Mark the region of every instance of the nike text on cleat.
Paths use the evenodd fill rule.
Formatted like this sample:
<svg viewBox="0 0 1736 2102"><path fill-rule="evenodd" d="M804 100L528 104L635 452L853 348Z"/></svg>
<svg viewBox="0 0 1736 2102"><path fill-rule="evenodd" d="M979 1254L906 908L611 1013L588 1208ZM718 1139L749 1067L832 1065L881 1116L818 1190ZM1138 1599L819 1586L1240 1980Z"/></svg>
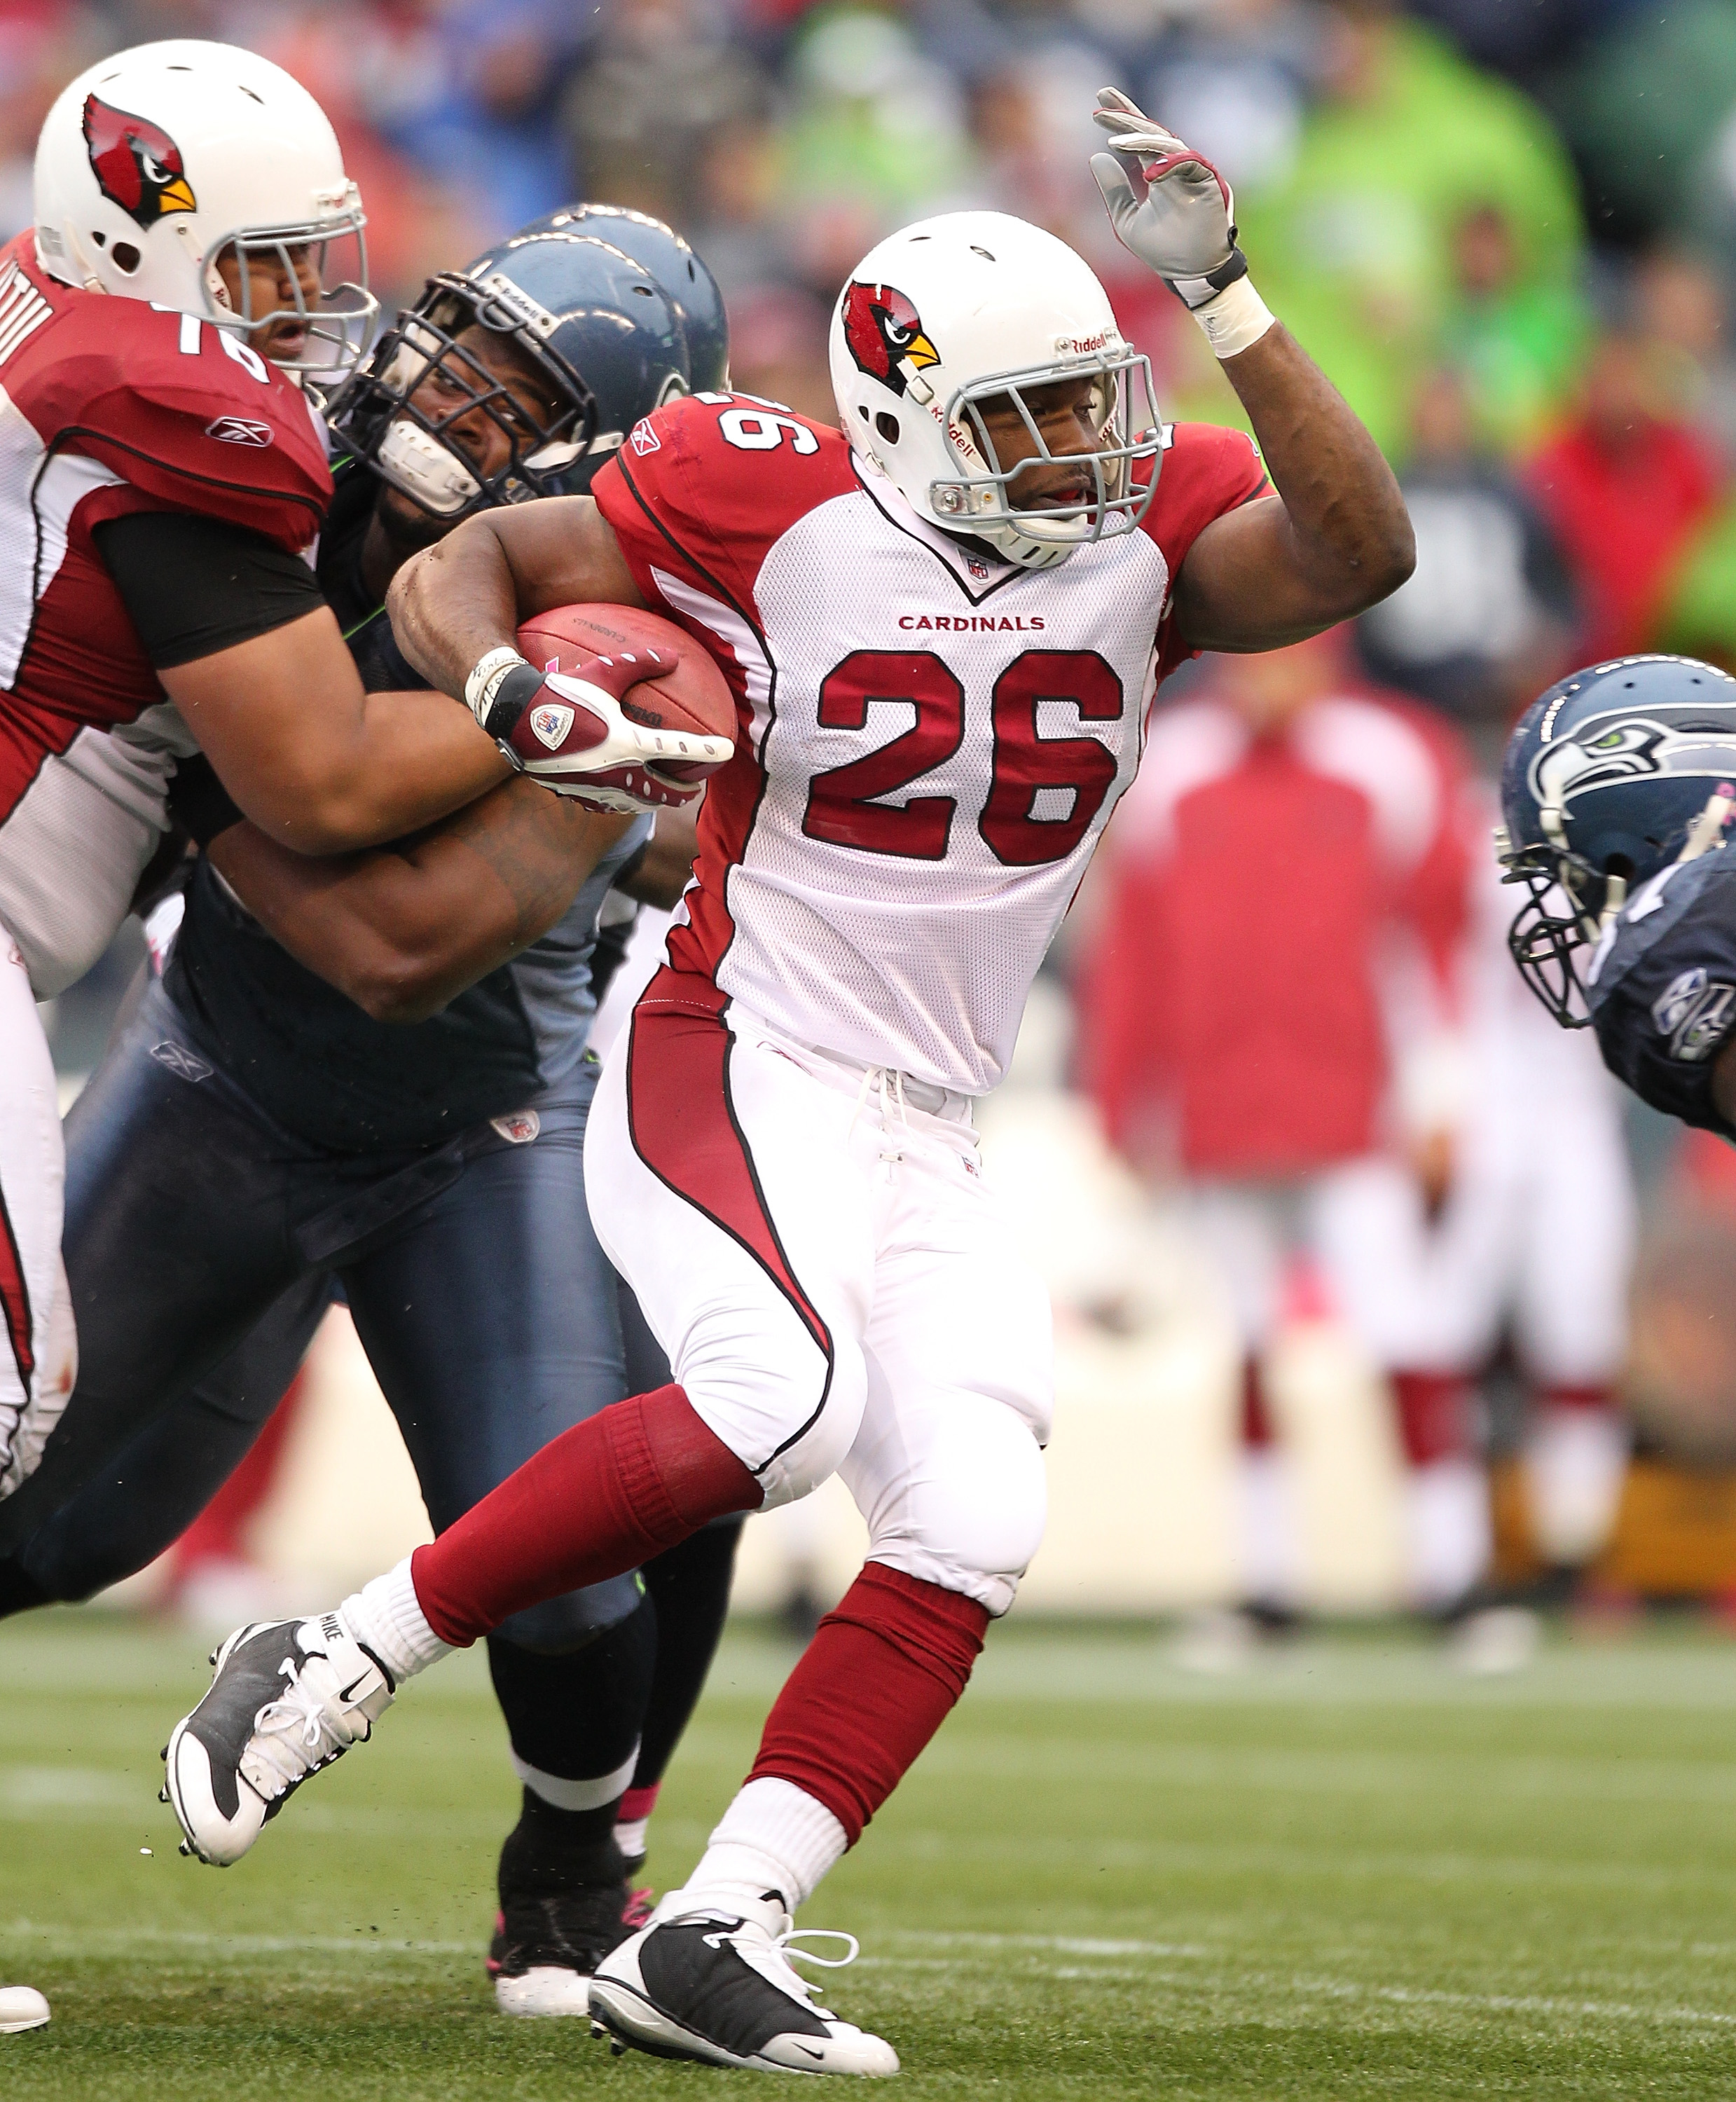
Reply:
<svg viewBox="0 0 1736 2102"><path fill-rule="evenodd" d="M352 1636L338 1615L244 1627L233 1633L215 1653L215 1677L207 1695L170 1735L166 1753L169 1796L191 1850L208 1864L227 1867L241 1856L301 1782L367 1736L393 1696L393 1682L383 1666Z"/></svg>
<svg viewBox="0 0 1736 2102"><path fill-rule="evenodd" d="M775 1897L727 1909L680 1909L684 1900L678 1892L671 1912L633 1936L600 1964L591 1988L591 2012L616 2042L658 2056L762 2070L882 2077L898 2073L900 2063L890 2044L844 2021L812 2001L814 1988L791 1968L792 1958L835 1967L853 1959L857 1946L850 1936L814 1936L849 1942L849 1954L834 1961L795 1947L787 1913Z"/></svg>

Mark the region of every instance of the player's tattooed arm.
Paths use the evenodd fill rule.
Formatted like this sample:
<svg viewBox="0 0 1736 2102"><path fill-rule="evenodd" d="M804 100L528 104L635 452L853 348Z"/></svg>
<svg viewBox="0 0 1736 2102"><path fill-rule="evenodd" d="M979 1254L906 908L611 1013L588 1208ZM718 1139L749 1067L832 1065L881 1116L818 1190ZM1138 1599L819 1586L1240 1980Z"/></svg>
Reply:
<svg viewBox="0 0 1736 2102"><path fill-rule="evenodd" d="M1247 652L1282 646L1356 615L1397 590L1415 569L1415 537L1396 480L1370 434L1326 375L1280 325L1222 364L1248 413L1278 495L1248 503L1216 519L1199 533L1181 566L1175 592L1175 614L1181 634L1194 648Z"/></svg>
<svg viewBox="0 0 1736 2102"><path fill-rule="evenodd" d="M666 911L672 909L686 890L698 851L697 828L699 803L680 809L664 809L657 812L653 835L616 882L615 888L640 902Z"/></svg>
<svg viewBox="0 0 1736 2102"><path fill-rule="evenodd" d="M549 930L569 908L587 877L632 820L589 810L524 779L512 780L422 836L358 855L312 858L286 850L250 823L231 826L207 849L215 866L279 944L379 1021L408 1024L424 1020Z"/></svg>
<svg viewBox="0 0 1736 2102"><path fill-rule="evenodd" d="M561 606L592 602L642 607L644 602L611 529L590 497L569 497L480 512L402 565L391 584L387 605L396 639L408 659L435 687L462 698L467 673L489 650L514 646L518 624L530 615Z"/></svg>

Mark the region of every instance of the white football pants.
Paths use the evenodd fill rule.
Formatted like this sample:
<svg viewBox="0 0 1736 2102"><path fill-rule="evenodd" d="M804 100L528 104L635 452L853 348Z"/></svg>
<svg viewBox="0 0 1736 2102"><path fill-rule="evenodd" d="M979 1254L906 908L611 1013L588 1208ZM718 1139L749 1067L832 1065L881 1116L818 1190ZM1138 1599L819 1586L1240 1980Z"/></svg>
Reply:
<svg viewBox="0 0 1736 2102"><path fill-rule="evenodd" d="M22 954L4 928L0 926L0 1497L11 1493L33 1470L72 1390L77 1368L76 1338L60 1247L64 1201L64 1157L55 1071Z"/></svg>
<svg viewBox="0 0 1736 2102"><path fill-rule="evenodd" d="M765 1485L768 1507L804 1496L835 1470L843 1475L869 1528L870 1559L1005 1612L1042 1535L1047 1499L1042 1459L1053 1405L1049 1302L981 1179L968 1098L797 1045L705 987L711 1012L658 1004L669 974L654 984L609 1058L587 1133L587 1190L599 1239L634 1290L693 1407Z"/></svg>

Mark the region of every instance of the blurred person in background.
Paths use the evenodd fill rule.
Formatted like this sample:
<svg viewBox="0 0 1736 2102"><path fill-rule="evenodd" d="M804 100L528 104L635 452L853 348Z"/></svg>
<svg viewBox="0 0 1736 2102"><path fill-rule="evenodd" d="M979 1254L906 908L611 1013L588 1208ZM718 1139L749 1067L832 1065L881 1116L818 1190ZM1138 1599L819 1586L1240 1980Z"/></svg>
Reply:
<svg viewBox="0 0 1736 2102"><path fill-rule="evenodd" d="M752 56L731 38L729 12L711 0L617 0L598 17L596 34L561 100L561 113L574 169L591 194L606 195L657 216L682 221L704 210L709 187L706 162L711 142L721 131L747 123L764 113L768 85Z"/></svg>
<svg viewBox="0 0 1736 2102"><path fill-rule="evenodd" d="M1633 265L1635 316L1656 346L1661 393L1711 440L1726 467L1736 460L1736 359L1729 338L1729 289L1713 257L1705 251L1666 242L1648 250Z"/></svg>
<svg viewBox="0 0 1736 2102"><path fill-rule="evenodd" d="M1267 656L1214 659L1205 695L1159 712L1151 725L1145 764L1110 839L1107 904L1080 980L1080 1063L1113 1143L1146 1178L1184 1177L1193 1223L1222 1274L1244 1351L1242 1568L1244 1609L1268 1623L1295 1615L1303 1594L1294 1493L1266 1393L1264 1361L1282 1324L1325 1303L1390 1380L1406 1463L1410 1597L1419 1608L1445 1614L1472 1596L1489 1554L1488 1498L1458 1364L1436 1339L1421 1272L1430 1226L1453 1186L1455 1128L1462 1107L1459 966L1467 897L1463 751L1451 731L1411 705L1362 689L1347 669L1345 636L1335 632Z"/></svg>
<svg viewBox="0 0 1736 2102"><path fill-rule="evenodd" d="M862 8L819 11L804 25L787 60L784 85L788 101L777 129L773 209L783 223L805 278L817 294L830 301L866 247L911 216L966 202L974 189L973 150L959 84L947 68L925 55L910 29L892 16Z"/></svg>
<svg viewBox="0 0 1736 2102"><path fill-rule="evenodd" d="M1635 317L1608 325L1593 347L1573 421L1532 457L1523 472L1524 486L1556 535L1573 575L1581 615L1576 654L1593 661L1649 648L1656 636L1674 572L1695 530L1713 512L1725 477L1710 441L1681 415L1665 390L1666 366L1654 341Z"/></svg>
<svg viewBox="0 0 1736 2102"><path fill-rule="evenodd" d="M737 391L777 402L818 422L830 421L836 414L827 355L828 310L807 292L784 288L764 288L735 300L731 308L731 385Z"/></svg>
<svg viewBox="0 0 1736 2102"><path fill-rule="evenodd" d="M1493 206L1503 215L1512 242L1509 286L1514 297L1532 286L1570 286L1577 272L1583 235L1570 166L1541 113L1506 83L1477 72L1431 31L1376 0L1342 0L1322 16L1321 98L1304 119L1291 166L1269 190L1251 189L1238 200L1244 232L1281 259L1286 313L1295 311L1296 334L1344 392L1390 457L1403 455L1413 375L1431 354L1455 296L1455 239L1468 212Z"/></svg>
<svg viewBox="0 0 1736 2102"><path fill-rule="evenodd" d="M1468 737L1480 770L1492 778L1515 716L1565 663L1577 622L1573 585L1549 525L1498 457L1474 441L1468 387L1461 372L1442 366L1424 379L1417 394L1408 463L1400 480L1417 539L1418 565L1410 581L1356 625L1357 650L1371 677L1439 710Z"/></svg>
<svg viewBox="0 0 1736 2102"><path fill-rule="evenodd" d="M1469 204L1451 228L1452 285L1442 336L1442 353L1464 374L1477 434L1485 446L1509 455L1540 441L1565 413L1582 365L1590 332L1589 316L1578 286L1570 278L1525 273L1511 217L1499 203L1485 202Z"/></svg>
<svg viewBox="0 0 1736 2102"><path fill-rule="evenodd" d="M1667 8L1610 6L1588 38L1543 85L1579 168L1585 193L1593 204L1600 238L1628 253L1660 237L1690 231L1717 253L1727 253L1736 222L1736 25L1728 0L1680 0Z"/></svg>

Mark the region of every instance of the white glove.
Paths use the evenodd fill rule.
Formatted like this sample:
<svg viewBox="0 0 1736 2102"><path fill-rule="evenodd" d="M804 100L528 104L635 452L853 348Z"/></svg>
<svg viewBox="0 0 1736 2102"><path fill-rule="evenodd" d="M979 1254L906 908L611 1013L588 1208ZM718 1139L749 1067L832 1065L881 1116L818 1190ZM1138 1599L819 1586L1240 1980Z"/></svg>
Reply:
<svg viewBox="0 0 1736 2102"><path fill-rule="evenodd" d="M1132 253L1164 280L1198 317L1220 358L1234 355L1263 335L1273 319L1247 281L1247 264L1237 243L1233 191L1215 166L1113 87L1100 90L1092 119L1107 135L1110 152L1092 155L1091 166L1117 237Z"/></svg>
<svg viewBox="0 0 1736 2102"><path fill-rule="evenodd" d="M1090 163L1118 239L1141 261L1177 290L1190 308L1202 304L1224 287L1207 282L1237 257L1233 192L1215 167L1113 87L1100 89L1092 121L1108 134L1112 153L1094 154Z"/></svg>

